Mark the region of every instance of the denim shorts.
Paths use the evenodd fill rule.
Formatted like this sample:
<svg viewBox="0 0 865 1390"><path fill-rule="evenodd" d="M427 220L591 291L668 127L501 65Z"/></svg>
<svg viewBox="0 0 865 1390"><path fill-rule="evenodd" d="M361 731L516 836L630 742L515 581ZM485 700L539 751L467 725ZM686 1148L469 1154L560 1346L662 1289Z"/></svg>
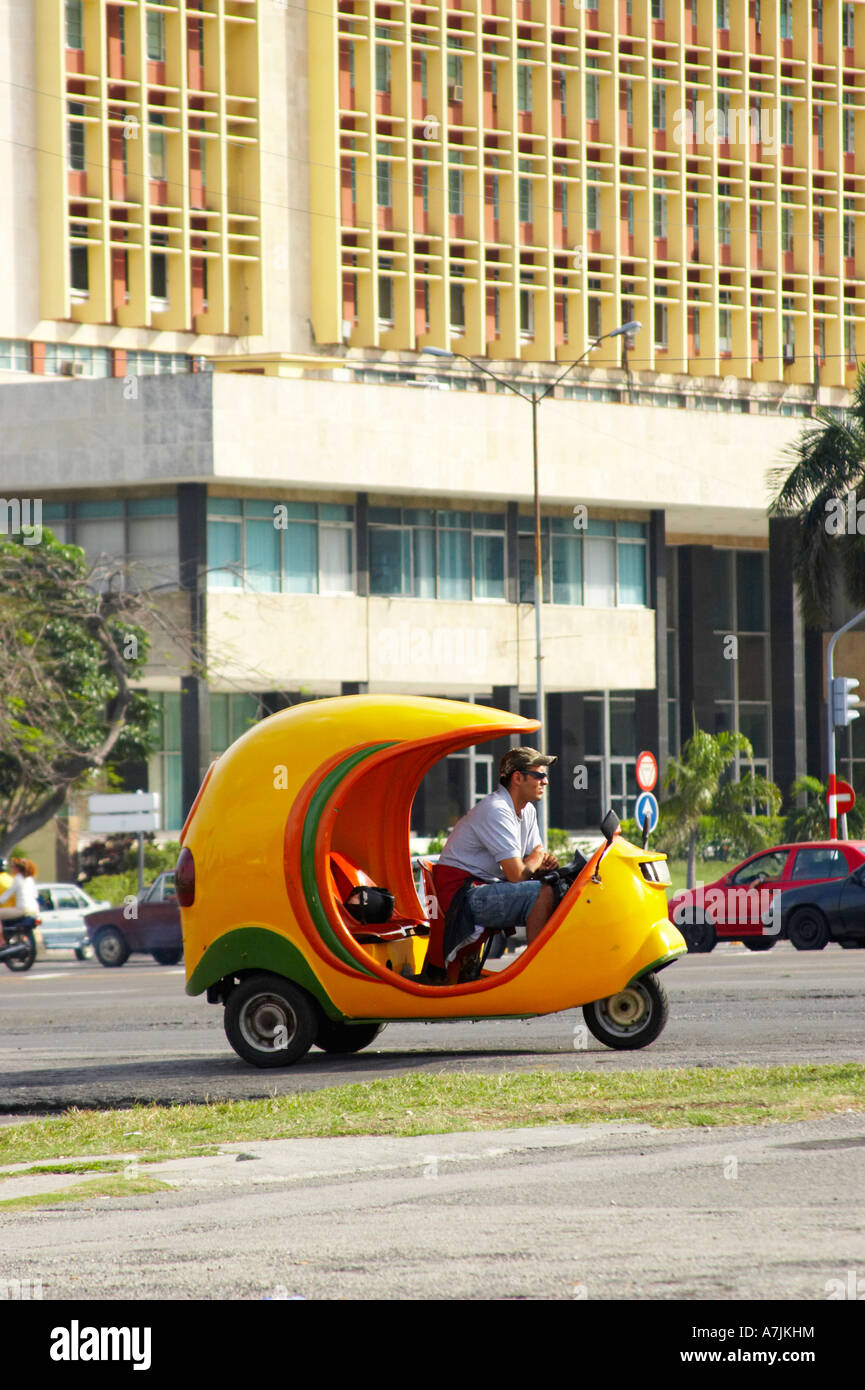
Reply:
<svg viewBox="0 0 865 1390"><path fill-rule="evenodd" d="M475 886L467 892L467 899L475 922L489 929L499 929L524 924L537 899L542 886L539 881L528 880L515 883L505 881Z"/></svg>

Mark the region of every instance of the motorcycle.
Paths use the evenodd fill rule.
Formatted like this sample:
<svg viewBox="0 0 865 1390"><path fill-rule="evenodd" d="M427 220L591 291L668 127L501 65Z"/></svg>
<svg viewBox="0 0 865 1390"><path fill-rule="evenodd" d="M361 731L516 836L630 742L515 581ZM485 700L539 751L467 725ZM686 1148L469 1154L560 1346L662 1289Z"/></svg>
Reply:
<svg viewBox="0 0 865 1390"><path fill-rule="evenodd" d="M23 972L30 969L35 962L37 951L33 927L24 925L13 920L2 924L2 935L0 947L0 961L12 972Z"/></svg>
<svg viewBox="0 0 865 1390"><path fill-rule="evenodd" d="M667 857L624 841L612 811L603 821L603 843L561 886L560 900L540 934L502 970L482 969L478 980L442 987L419 982L435 900L417 895L409 846L412 801L424 776L439 759L474 744L517 733L525 741L539 723L485 706L430 698L372 694L311 701L276 713L253 726L210 766L183 829L175 882L183 929L188 993L223 1005L226 1036L239 1057L259 1067L291 1066L315 1046L329 1053L353 1053L370 1044L388 1021L502 1018L522 1018L582 1007L586 1027L611 1049L640 1049L656 1039L666 1023L668 1005L657 974L688 949L666 912ZM384 922L359 922L345 903L359 887L378 887L393 895L393 910Z"/></svg>

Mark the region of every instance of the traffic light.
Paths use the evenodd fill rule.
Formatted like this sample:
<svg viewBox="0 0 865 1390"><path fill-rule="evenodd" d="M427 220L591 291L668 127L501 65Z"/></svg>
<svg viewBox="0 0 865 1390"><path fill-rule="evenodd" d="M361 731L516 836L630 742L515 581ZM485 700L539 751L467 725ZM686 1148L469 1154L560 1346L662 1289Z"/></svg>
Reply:
<svg viewBox="0 0 865 1390"><path fill-rule="evenodd" d="M858 678L834 677L831 679L830 700L831 715L833 727L848 726L859 716L859 697L854 693L859 684Z"/></svg>

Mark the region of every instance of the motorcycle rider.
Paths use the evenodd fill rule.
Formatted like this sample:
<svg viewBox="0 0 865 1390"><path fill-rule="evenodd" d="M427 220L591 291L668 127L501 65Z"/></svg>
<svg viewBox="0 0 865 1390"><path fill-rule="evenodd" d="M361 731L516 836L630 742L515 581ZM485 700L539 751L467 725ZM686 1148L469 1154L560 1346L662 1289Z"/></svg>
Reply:
<svg viewBox="0 0 865 1390"><path fill-rule="evenodd" d="M0 895L0 919L5 930L35 930L40 910L36 885L37 865L30 859L12 859L10 866L13 874L10 885ZM14 896L15 906L10 908L3 905Z"/></svg>

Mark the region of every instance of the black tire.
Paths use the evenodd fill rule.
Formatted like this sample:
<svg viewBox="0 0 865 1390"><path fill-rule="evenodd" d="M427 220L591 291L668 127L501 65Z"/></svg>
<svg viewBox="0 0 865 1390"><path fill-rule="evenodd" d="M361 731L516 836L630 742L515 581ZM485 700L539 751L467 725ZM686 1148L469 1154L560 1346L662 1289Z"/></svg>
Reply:
<svg viewBox="0 0 865 1390"><path fill-rule="evenodd" d="M820 911L814 908L804 908L793 914L788 925L787 934L788 938L797 950L823 950L829 940L829 929L825 919Z"/></svg>
<svg viewBox="0 0 865 1390"><path fill-rule="evenodd" d="M94 944L95 953L101 964L107 968L118 968L125 964L130 954L128 945L123 935L116 927L108 926L99 932Z"/></svg>
<svg viewBox="0 0 865 1390"><path fill-rule="evenodd" d="M686 942L689 953L709 953L714 949L717 943L717 933L714 923L707 919L703 922L692 925L683 925L679 929Z"/></svg>
<svg viewBox="0 0 865 1390"><path fill-rule="evenodd" d="M261 972L246 978L232 990L225 1005L224 1026L229 1043L242 1059L260 1068L286 1067L295 1063L305 1056L314 1042L320 1025L320 1015L314 1002L306 992L277 974Z"/></svg>
<svg viewBox="0 0 865 1390"><path fill-rule="evenodd" d="M165 966L172 966L177 964L182 958L182 948L162 948L156 949L152 952L154 960L159 964Z"/></svg>
<svg viewBox="0 0 865 1390"><path fill-rule="evenodd" d="M322 1019L315 1037L314 1045L329 1054L348 1054L358 1052L372 1043L386 1025L382 1023L364 1024L352 1024Z"/></svg>
<svg viewBox="0 0 865 1390"><path fill-rule="evenodd" d="M764 952L773 948L777 941L777 937L761 937L753 937L743 938L743 943L748 950L756 952Z"/></svg>
<svg viewBox="0 0 865 1390"><path fill-rule="evenodd" d="M599 1041L616 1050L634 1050L647 1046L657 1038L665 1026L668 1018L669 1008L666 992L654 975L650 974L630 983L625 989L606 999L596 1001L583 1007L583 1015L588 1028Z"/></svg>
<svg viewBox="0 0 865 1390"><path fill-rule="evenodd" d="M30 969L36 960L36 944L32 932L28 931L10 932L4 936L0 933L0 942L6 945L22 943L29 947L27 955L7 959L3 962L9 970L16 973L22 973Z"/></svg>
<svg viewBox="0 0 865 1390"><path fill-rule="evenodd" d="M77 961L85 961L88 957L86 947L77 947L75 950L75 956Z"/></svg>

